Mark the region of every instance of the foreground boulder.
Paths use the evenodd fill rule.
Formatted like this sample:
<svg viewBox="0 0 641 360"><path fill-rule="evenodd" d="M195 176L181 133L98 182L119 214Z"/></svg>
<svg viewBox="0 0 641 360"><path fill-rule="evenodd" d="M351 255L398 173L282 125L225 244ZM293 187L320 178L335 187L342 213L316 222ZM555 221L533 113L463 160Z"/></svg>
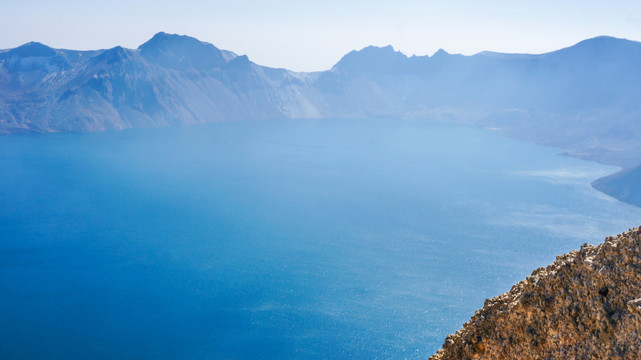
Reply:
<svg viewBox="0 0 641 360"><path fill-rule="evenodd" d="M604 243L596 246L585 244L580 249L558 257L554 264L536 270L528 277L514 286L509 292L485 301L484 305L461 330L447 337L442 348L430 360L467 359L638 359L641 355L641 228L636 228L618 236L606 238Z"/></svg>

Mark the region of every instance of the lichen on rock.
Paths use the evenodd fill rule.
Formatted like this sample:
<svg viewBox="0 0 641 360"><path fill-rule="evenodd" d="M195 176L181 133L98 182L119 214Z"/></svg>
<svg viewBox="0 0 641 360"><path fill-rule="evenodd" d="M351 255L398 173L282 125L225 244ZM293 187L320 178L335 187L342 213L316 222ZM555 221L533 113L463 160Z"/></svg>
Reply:
<svg viewBox="0 0 641 360"><path fill-rule="evenodd" d="M604 243L597 246L585 244L580 249L557 257L556 261L547 267L537 269L524 280L513 286L509 292L488 300L460 330L446 338L442 348L429 360L473 359L641 359L641 229L637 228L615 237L607 237Z"/></svg>

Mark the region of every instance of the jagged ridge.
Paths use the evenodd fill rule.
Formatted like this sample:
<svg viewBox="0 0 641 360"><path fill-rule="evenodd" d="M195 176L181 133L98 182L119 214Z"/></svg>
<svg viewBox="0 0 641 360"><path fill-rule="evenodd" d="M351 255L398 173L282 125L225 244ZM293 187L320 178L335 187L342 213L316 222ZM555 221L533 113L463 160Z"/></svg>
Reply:
<svg viewBox="0 0 641 360"><path fill-rule="evenodd" d="M641 254L641 230L637 228L617 236L606 238L604 243L596 246L585 244L580 249L558 257L554 264L536 270L528 277L514 286L509 292L488 300L458 332L447 337L442 349L429 359L433 360L488 359L636 359L641 352Z"/></svg>

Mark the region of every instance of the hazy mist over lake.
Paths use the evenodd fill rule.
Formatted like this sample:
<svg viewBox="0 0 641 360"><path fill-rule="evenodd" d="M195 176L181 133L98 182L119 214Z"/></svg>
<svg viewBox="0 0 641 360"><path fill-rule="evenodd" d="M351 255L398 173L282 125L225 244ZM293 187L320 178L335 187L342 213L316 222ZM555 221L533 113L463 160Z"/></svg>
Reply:
<svg viewBox="0 0 641 360"><path fill-rule="evenodd" d="M559 155L557 150L508 139L489 131L451 123L380 120L293 120L269 122L233 122L188 127L80 134L16 135L0 138L0 229L0 305L0 358L95 359L284 359L425 358L437 350L446 335L458 329L487 298L500 294L537 267L550 263L558 254L627 229L641 220L641 210L608 197L590 187L590 182L618 169Z"/></svg>

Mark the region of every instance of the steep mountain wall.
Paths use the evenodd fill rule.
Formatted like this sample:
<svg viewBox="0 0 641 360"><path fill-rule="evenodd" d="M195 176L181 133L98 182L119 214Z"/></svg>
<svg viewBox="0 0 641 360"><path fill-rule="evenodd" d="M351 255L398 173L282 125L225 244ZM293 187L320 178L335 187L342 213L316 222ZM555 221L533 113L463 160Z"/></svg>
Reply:
<svg viewBox="0 0 641 360"><path fill-rule="evenodd" d="M605 242L595 247L585 244L581 249L558 257L554 264L536 270L527 278L514 286L509 292L486 301L483 307L456 333L447 337L442 348L430 360L500 359L638 359L641 352L641 230L637 228L615 237L606 237Z"/></svg>
<svg viewBox="0 0 641 360"><path fill-rule="evenodd" d="M303 74L297 74L284 69L270 69L254 64L245 56L237 56L191 37L159 33L137 49L115 48L90 52L52 49L42 44L32 43L0 53L0 133L90 131L194 124L230 120L317 117L321 115L312 101L318 98L313 89L306 85Z"/></svg>

